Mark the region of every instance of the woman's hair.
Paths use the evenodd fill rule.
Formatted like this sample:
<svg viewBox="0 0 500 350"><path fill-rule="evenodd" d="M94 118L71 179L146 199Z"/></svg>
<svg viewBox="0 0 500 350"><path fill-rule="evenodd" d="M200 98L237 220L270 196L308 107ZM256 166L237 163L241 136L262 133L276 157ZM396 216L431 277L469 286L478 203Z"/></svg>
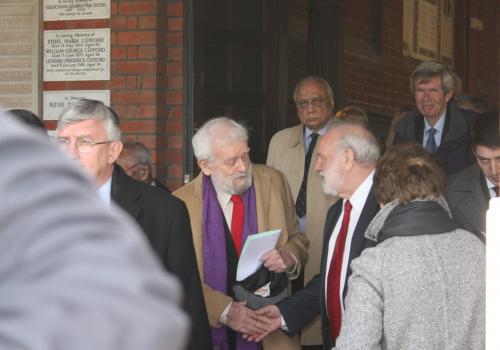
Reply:
<svg viewBox="0 0 500 350"><path fill-rule="evenodd" d="M425 150L421 145L413 143L396 145L389 148L378 163L374 177L374 189L375 195L379 203L384 204L394 201L405 204L415 199L430 197L437 197L444 194L446 183L446 178L442 167L436 158Z"/></svg>

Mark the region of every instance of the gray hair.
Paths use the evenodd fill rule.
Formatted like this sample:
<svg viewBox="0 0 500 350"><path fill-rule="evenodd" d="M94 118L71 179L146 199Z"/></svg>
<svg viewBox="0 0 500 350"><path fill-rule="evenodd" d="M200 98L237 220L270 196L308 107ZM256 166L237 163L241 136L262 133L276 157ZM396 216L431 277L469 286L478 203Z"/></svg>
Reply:
<svg viewBox="0 0 500 350"><path fill-rule="evenodd" d="M227 117L218 117L208 121L196 132L192 138L192 143L194 154L197 160L211 160L213 155L212 145L216 137L219 141L222 136L225 143L230 143L236 141L248 141L248 131L243 125ZM223 135L221 133L221 131L225 131Z"/></svg>
<svg viewBox="0 0 500 350"><path fill-rule="evenodd" d="M331 128L345 127L346 131L337 143L336 151L339 152L350 148L353 152L355 161L361 165L370 165L374 164L379 160L381 155L379 142L373 134L367 129L362 127L354 128L344 124L343 125L333 126Z"/></svg>
<svg viewBox="0 0 500 350"><path fill-rule="evenodd" d="M122 151L129 151L132 156L133 156L136 163L140 163L148 165L151 171L152 165L152 156L150 151L143 143L136 141L129 140L124 142Z"/></svg>
<svg viewBox="0 0 500 350"><path fill-rule="evenodd" d="M110 141L119 141L121 138L121 131L119 126L119 122L116 115L113 114L112 110L100 101L88 99L78 99L75 103L71 103L61 114L58 121L56 132L58 132L66 126L75 123L87 120L95 120L102 121L108 137Z"/></svg>
<svg viewBox="0 0 500 350"><path fill-rule="evenodd" d="M431 60L422 63L416 67L411 76L410 81L410 89L413 95L415 92L415 84L426 83L436 76L440 76L444 93L454 92L455 88L455 80L452 71L445 65L437 61Z"/></svg>
<svg viewBox="0 0 500 350"><path fill-rule="evenodd" d="M334 94L332 89L329 83L324 79L320 77L314 76L309 76L302 78L296 85L293 94L293 98L296 103L297 101L297 95L300 88L306 83L311 83L309 82L317 83L323 86L324 90L326 91L328 96L333 100L334 98Z"/></svg>

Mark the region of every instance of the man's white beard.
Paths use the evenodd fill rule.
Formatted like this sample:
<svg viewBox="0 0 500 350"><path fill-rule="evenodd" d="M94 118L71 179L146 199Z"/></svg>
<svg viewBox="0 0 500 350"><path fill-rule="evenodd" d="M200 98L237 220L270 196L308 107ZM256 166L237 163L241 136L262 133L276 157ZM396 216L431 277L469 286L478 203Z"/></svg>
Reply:
<svg viewBox="0 0 500 350"><path fill-rule="evenodd" d="M216 173L212 173L211 178L213 184L217 192L222 192L230 195L237 194L241 194L247 190L251 186L252 182L252 165L250 162L246 174L241 173L239 172L227 177L221 177Z"/></svg>

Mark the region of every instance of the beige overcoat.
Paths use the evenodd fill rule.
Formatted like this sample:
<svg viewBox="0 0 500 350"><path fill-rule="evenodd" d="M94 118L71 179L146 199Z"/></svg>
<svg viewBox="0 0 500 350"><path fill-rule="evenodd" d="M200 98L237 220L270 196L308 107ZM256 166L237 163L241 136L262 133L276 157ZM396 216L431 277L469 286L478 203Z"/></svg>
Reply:
<svg viewBox="0 0 500 350"><path fill-rule="evenodd" d="M336 201L337 197L325 195L322 190L321 178L314 169L317 157L317 147L315 147L311 160L308 176L306 205L307 209L306 214L307 229L306 236L309 240L309 258L304 270L304 280L305 284L313 277L320 272L320 266L323 247L323 232L327 212L331 205ZM300 124L293 127L284 129L276 133L271 139L266 164L284 173L289 183L295 203L303 179L305 152L304 145L304 126ZM322 343L320 317L317 317L302 333L300 342L304 345L316 345Z"/></svg>
<svg viewBox="0 0 500 350"><path fill-rule="evenodd" d="M256 204L258 228L259 232L281 228L282 232L277 245L288 249L298 258L298 266L293 278L297 277L307 259L308 240L299 230L294 207L294 202L287 181L282 173L264 165L252 164L252 179L256 193ZM201 174L191 182L172 193L185 202L190 215L194 244L198 266L202 282L204 281L204 270L202 226L202 178ZM232 298L218 291L214 290L203 282L203 290L210 326L215 327L220 326L219 321L220 316ZM264 350L284 350L301 349L297 337L291 338L284 334L281 330L277 330L263 340Z"/></svg>

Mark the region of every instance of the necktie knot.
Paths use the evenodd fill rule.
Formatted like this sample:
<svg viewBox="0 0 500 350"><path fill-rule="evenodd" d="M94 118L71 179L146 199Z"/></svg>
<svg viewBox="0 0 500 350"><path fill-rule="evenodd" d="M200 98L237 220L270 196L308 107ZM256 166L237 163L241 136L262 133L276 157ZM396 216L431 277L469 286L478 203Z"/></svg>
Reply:
<svg viewBox="0 0 500 350"><path fill-rule="evenodd" d="M234 204L241 204L242 202L242 200L241 195L237 195L235 194L233 195L232 195L230 199L234 206Z"/></svg>

